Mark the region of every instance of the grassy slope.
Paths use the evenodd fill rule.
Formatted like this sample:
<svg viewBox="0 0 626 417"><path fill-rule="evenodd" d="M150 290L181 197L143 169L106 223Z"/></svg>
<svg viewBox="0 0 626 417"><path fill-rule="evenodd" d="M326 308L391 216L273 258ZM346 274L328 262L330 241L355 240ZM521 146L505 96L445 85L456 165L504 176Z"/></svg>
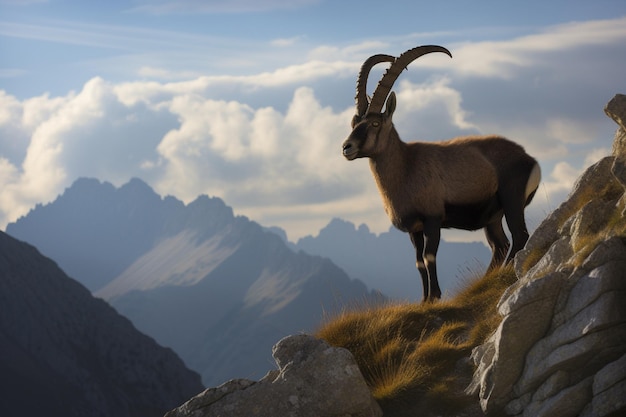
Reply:
<svg viewBox="0 0 626 417"><path fill-rule="evenodd" d="M472 414L471 410L477 410L478 402L476 397L467 396L464 392L472 376L473 367L469 360L472 349L483 342L496 328L501 318L496 311L497 304L504 290L515 282L516 278L511 266L468 281L465 287L454 297L434 303L410 304L390 304L374 306L360 306L329 319L317 330L317 336L324 339L332 345L346 348L352 352L374 396L382 407L385 417L424 415L445 415L454 416Z"/></svg>
<svg viewBox="0 0 626 417"><path fill-rule="evenodd" d="M469 361L471 351L493 333L502 319L495 309L505 289L516 282L515 272L509 266L469 280L464 288L453 298L430 304L392 304L376 306L362 306L328 319L318 330L317 335L335 346L345 347L352 352L374 396L382 407L385 417L418 416L466 416L481 415L476 397L467 396L464 391L472 378L473 366ZM620 236L626 239L626 200L623 196L623 187L611 176L602 189L595 189L593 183L579 190L560 209L558 229L590 202L601 200L612 210L586 230L578 230L573 246L575 256L570 261L573 266L579 266L591 251L601 242L613 236ZM524 260L522 270L525 274L545 253L548 247L537 247Z"/></svg>
<svg viewBox="0 0 626 417"><path fill-rule="evenodd" d="M456 296L435 303L419 304L393 304L358 307L326 320L317 331L317 336L336 346L344 347L352 352L374 396L382 407L385 417L419 416L467 416L480 415L477 398L466 395L464 391L471 379L474 368L469 359L472 349L485 341L499 325L501 318L495 309L505 289L517 281L511 265L479 277L467 280L467 284ZM581 232L576 240L575 255L571 262L576 266L602 241L612 236L626 237L626 225L623 214L626 210L626 200L616 201L615 193L602 191L594 196L608 201L614 209L603 221L599 230ZM571 212L561 216L566 220L594 198L589 193L584 194L571 203ZM547 248L536 248L536 257L532 254L527 257L522 269L525 273L544 255Z"/></svg>

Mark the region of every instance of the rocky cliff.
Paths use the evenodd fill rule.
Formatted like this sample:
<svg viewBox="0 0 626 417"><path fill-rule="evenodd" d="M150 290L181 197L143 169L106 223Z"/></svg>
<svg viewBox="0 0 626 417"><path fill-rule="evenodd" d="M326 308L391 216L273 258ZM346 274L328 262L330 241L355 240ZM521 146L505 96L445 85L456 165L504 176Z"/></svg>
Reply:
<svg viewBox="0 0 626 417"><path fill-rule="evenodd" d="M479 394L482 409L489 415L536 417L563 417L572 416L595 417L625 415L626 409L626 215L626 96L618 95L606 105L605 112L619 124L612 153L589 168L577 182L567 201L545 219L515 259L515 268L519 281L504 294L498 307L503 319L495 334L483 345L474 350L473 358L477 368L471 389Z"/></svg>

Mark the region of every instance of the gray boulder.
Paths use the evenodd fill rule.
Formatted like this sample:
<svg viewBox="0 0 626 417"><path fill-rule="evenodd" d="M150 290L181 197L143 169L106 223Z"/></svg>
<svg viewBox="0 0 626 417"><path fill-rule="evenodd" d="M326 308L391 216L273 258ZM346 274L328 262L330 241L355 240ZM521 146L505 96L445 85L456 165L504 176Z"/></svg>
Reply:
<svg viewBox="0 0 626 417"><path fill-rule="evenodd" d="M626 293L626 157L626 95L617 95L604 110L619 125L611 154L589 168L576 183L568 199L541 224L515 259L515 268L519 281L504 294L498 307L503 319L498 329L485 344L475 349L472 356L476 367L473 382L467 390L478 394L483 411L488 415L525 417L612 416L626 412Z"/></svg>
<svg viewBox="0 0 626 417"><path fill-rule="evenodd" d="M322 340L306 335L297 335L284 338L273 347L273 355L279 369L271 371L259 382L242 379L232 380L216 388L209 388L179 407L167 413L165 417L215 417L219 416L240 417L264 416L299 417L381 417L383 412L373 398L351 353L345 349L332 347Z"/></svg>

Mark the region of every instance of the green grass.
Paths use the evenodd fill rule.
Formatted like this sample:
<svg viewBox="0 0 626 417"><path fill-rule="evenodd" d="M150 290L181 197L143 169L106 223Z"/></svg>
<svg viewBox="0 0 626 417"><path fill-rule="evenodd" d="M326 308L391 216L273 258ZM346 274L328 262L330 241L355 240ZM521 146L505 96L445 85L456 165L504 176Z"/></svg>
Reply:
<svg viewBox="0 0 626 417"><path fill-rule="evenodd" d="M426 411L443 415L456 415L469 406L477 404L477 399L469 396L464 392L472 375L473 367L467 360L473 348L481 343L495 330L501 319L495 310L503 291L517 280L511 266L489 272L483 277L468 279L463 288L453 297L433 303L392 303L381 305L366 305L346 311L335 317L328 318L317 331L317 336L324 339L332 345L346 348L352 352L374 396L381 406L386 417L417 415Z"/></svg>

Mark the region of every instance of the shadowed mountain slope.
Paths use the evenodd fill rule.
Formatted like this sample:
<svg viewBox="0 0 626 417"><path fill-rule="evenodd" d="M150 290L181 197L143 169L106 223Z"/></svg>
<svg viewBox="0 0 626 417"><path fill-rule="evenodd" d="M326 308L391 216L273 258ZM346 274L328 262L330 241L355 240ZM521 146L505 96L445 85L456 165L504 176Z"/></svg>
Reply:
<svg viewBox="0 0 626 417"><path fill-rule="evenodd" d="M130 322L101 300L94 298L85 287L70 278L51 260L43 256L33 247L0 232L0 392L0 415L7 416L25 415L67 416L159 416L182 400L196 393L203 388L198 374L187 369L175 353L158 345L153 339L139 332Z"/></svg>

